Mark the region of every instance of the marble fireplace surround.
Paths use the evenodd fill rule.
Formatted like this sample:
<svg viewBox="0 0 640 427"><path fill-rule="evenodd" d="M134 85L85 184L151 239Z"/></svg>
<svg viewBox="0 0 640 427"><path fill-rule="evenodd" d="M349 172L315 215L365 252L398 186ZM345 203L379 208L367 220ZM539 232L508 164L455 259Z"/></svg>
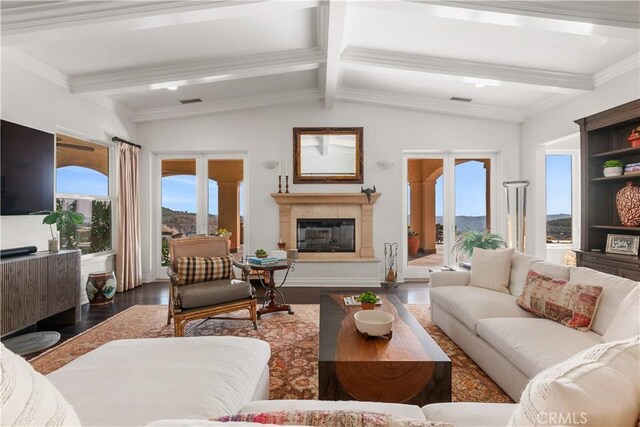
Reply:
<svg viewBox="0 0 640 427"><path fill-rule="evenodd" d="M287 248L294 246L296 241L296 231L297 219L336 218L354 218L356 225L355 253L299 253L299 261L314 261L355 262L359 261L368 262L376 260L373 245L373 206L382 193L372 193L370 203L364 193L272 193L271 195L279 205L279 237L287 244Z"/></svg>

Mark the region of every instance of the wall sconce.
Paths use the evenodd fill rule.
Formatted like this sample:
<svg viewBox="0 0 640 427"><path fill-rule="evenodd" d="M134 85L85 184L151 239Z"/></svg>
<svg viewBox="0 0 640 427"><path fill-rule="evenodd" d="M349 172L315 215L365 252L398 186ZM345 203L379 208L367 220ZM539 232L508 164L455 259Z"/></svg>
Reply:
<svg viewBox="0 0 640 427"><path fill-rule="evenodd" d="M267 169L272 170L276 168L280 163L278 160L264 160L263 162L262 160L262 165Z"/></svg>
<svg viewBox="0 0 640 427"><path fill-rule="evenodd" d="M392 160L380 160L376 162L377 165L383 169L389 169L394 166L395 162Z"/></svg>

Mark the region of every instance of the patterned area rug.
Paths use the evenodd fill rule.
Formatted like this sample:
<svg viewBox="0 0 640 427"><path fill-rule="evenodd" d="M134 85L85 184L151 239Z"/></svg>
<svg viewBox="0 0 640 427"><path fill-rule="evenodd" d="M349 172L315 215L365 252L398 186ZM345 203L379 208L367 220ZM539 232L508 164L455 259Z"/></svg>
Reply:
<svg viewBox="0 0 640 427"><path fill-rule="evenodd" d="M270 399L318 399L318 377L317 373L318 345L319 305L293 305L295 315L276 313L263 316L259 323L259 331L254 331L249 321L212 320L201 322L191 322L187 327L185 335L192 336L225 335L257 338L267 341L271 346L272 356L270 362L271 375L270 390ZM107 342L118 339L168 337L173 336L173 325L166 326L166 307L157 305L136 305L89 330L30 360L35 369L44 374L54 371L67 363ZM511 399L455 344L436 326L430 322L429 309L427 305L405 305L408 309L452 360L452 381L453 401L512 403Z"/></svg>

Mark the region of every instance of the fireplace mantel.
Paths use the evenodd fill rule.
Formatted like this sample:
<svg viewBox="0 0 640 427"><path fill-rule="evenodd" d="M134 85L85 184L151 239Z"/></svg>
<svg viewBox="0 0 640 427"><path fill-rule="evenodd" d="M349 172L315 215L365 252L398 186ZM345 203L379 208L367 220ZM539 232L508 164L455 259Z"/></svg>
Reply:
<svg viewBox="0 0 640 427"><path fill-rule="evenodd" d="M299 253L299 261L366 261L375 260L375 252L373 246L373 206L381 195L381 193L372 193L370 202L365 194L361 193L272 193L271 195L279 206L279 237L290 247L296 247L296 224L298 218L356 218L356 253Z"/></svg>

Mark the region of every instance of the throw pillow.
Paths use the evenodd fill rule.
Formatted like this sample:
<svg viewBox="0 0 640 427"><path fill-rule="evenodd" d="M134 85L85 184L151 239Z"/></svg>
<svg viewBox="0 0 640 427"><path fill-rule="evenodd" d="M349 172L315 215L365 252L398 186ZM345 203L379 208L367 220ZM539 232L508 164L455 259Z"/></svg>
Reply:
<svg viewBox="0 0 640 427"><path fill-rule="evenodd" d="M517 304L525 310L537 315L579 330L586 331L590 330L602 291L602 287L573 283L549 277L530 270L521 296L517 300Z"/></svg>
<svg viewBox="0 0 640 427"><path fill-rule="evenodd" d="M399 417L394 417L386 413L346 410L297 410L293 411L280 411L256 413L241 413L214 418L210 421L235 422L254 422L264 424L333 427L345 426L354 427L447 427L449 424Z"/></svg>
<svg viewBox="0 0 640 427"><path fill-rule="evenodd" d="M472 256L470 285L488 289L503 293L510 293L508 288L511 268L511 262L515 249L490 250L475 248Z"/></svg>
<svg viewBox="0 0 640 427"><path fill-rule="evenodd" d="M230 279L232 276L233 256L227 256L225 257L181 257L177 259L177 263L178 284L181 285L216 280Z"/></svg>
<svg viewBox="0 0 640 427"><path fill-rule="evenodd" d="M586 350L536 375L528 384L522 394L520 402L510 420L509 426L551 426L564 425L587 426L635 426L638 421L640 386L638 379L640 375L640 336L632 339L601 344Z"/></svg>
<svg viewBox="0 0 640 427"><path fill-rule="evenodd" d="M602 338L606 342L630 338L640 334L640 285L636 285L632 291L622 300L610 324Z"/></svg>
<svg viewBox="0 0 640 427"><path fill-rule="evenodd" d="M29 363L0 344L0 358L1 372L0 395L2 395L0 413L0 425L5 426L81 426L80 422L73 408L55 387L46 377L35 371Z"/></svg>

